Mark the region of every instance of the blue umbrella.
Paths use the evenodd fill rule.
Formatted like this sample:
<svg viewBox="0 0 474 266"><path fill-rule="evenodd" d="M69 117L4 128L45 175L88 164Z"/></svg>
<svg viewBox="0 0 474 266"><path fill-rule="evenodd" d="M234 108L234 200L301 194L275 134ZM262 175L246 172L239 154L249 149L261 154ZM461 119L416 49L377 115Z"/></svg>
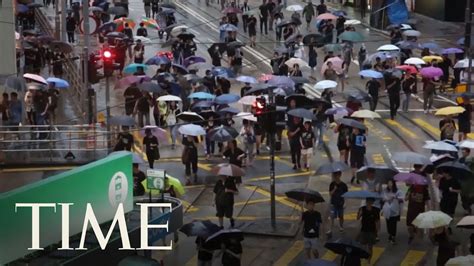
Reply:
<svg viewBox="0 0 474 266"><path fill-rule="evenodd" d="M54 83L55 88L68 88L70 86L68 82L65 80L53 77L49 77L48 79L47 77L47 82L50 83Z"/></svg>
<svg viewBox="0 0 474 266"><path fill-rule="evenodd" d="M464 50L457 48L447 48L442 50L442 54L451 54L464 53Z"/></svg>
<svg viewBox="0 0 474 266"><path fill-rule="evenodd" d="M163 90L159 84L151 82L145 82L138 85L138 88L145 91L153 93L161 93Z"/></svg>
<svg viewBox="0 0 474 266"><path fill-rule="evenodd" d="M440 46L438 44L430 42L426 43L420 44L420 47L423 48L427 48L432 50L439 49L440 49Z"/></svg>
<svg viewBox="0 0 474 266"><path fill-rule="evenodd" d="M232 78L236 77L232 70L229 69L224 67L214 67L212 70L212 74L217 77Z"/></svg>
<svg viewBox="0 0 474 266"><path fill-rule="evenodd" d="M29 10L28 6L22 4L18 4L16 7L16 11L19 13L25 13L29 11Z"/></svg>
<svg viewBox="0 0 474 266"><path fill-rule="evenodd" d="M192 64L199 63L205 63L206 61L206 59L202 57L196 56L190 56L186 58L185 58L183 62L183 65L187 67Z"/></svg>
<svg viewBox="0 0 474 266"><path fill-rule="evenodd" d="M215 103L218 104L228 104L236 102L240 99L240 96L233 94L223 94L215 98Z"/></svg>
<svg viewBox="0 0 474 266"><path fill-rule="evenodd" d="M113 21L102 24L97 30L99 32L114 32L116 30L117 26L118 25L114 22Z"/></svg>
<svg viewBox="0 0 474 266"><path fill-rule="evenodd" d="M464 46L465 41L465 37L460 38L459 41L458 39L456 43L461 46Z"/></svg>
<svg viewBox="0 0 474 266"><path fill-rule="evenodd" d="M406 41L401 41L395 44L397 46L401 49L416 49L420 47L419 44L415 43L416 42Z"/></svg>
<svg viewBox="0 0 474 266"><path fill-rule="evenodd" d="M138 72L139 67L140 68L143 68L143 71L146 71L148 68L148 66L144 64L138 64L134 63L127 65L123 70L123 72L127 74L132 74Z"/></svg>
<svg viewBox="0 0 474 266"><path fill-rule="evenodd" d="M376 198L381 198L380 194L379 193L363 190L359 190L361 191L349 191L343 194L342 196L345 198L357 199Z"/></svg>
<svg viewBox="0 0 474 266"><path fill-rule="evenodd" d="M200 109L206 109L211 107L215 104L213 103L215 102L211 101L202 100L195 103L191 106L191 110L195 112L196 112Z"/></svg>
<svg viewBox="0 0 474 266"><path fill-rule="evenodd" d="M333 11L332 14L339 17L339 16L343 16L343 17L347 16L347 13L345 11L341 10L335 10L337 11Z"/></svg>
<svg viewBox="0 0 474 266"><path fill-rule="evenodd" d="M351 31L346 31L342 33L337 37L340 39L340 40L354 42L360 42L364 40L364 36L361 34L357 32Z"/></svg>
<svg viewBox="0 0 474 266"><path fill-rule="evenodd" d="M347 116L348 114L353 112L354 111L349 108L345 107L332 107L334 108L327 109L325 112L326 115L343 116Z"/></svg>
<svg viewBox="0 0 474 266"><path fill-rule="evenodd" d="M203 92L196 92L189 95L188 98L192 99L207 100L211 100L215 98L215 95L209 93Z"/></svg>
<svg viewBox="0 0 474 266"><path fill-rule="evenodd" d="M174 82L171 82L170 84L171 94L176 96L180 96L182 89L182 87L178 84Z"/></svg>
<svg viewBox="0 0 474 266"><path fill-rule="evenodd" d="M240 82L254 84L258 83L256 79L254 77L248 76L240 76L235 79Z"/></svg>
<svg viewBox="0 0 474 266"><path fill-rule="evenodd" d="M219 110L218 112L221 113L227 113L236 114L240 113L240 110L236 108L232 107L226 107L224 108Z"/></svg>
<svg viewBox="0 0 474 266"><path fill-rule="evenodd" d="M368 78L373 78L378 79L383 78L383 74L377 71L373 70L362 70L364 71L360 71L359 74L360 76Z"/></svg>
<svg viewBox="0 0 474 266"><path fill-rule="evenodd" d="M162 73L160 73L154 77L153 78L155 81L156 79L158 83L174 82L176 81L174 76L170 73L166 72Z"/></svg>
<svg viewBox="0 0 474 266"><path fill-rule="evenodd" d="M164 56L155 56L153 57L148 59L145 63L147 65L163 65L171 63L171 62L168 57Z"/></svg>
<svg viewBox="0 0 474 266"><path fill-rule="evenodd" d="M284 76L274 76L269 80L268 79L267 84L277 86L282 86L294 88L295 83L290 77Z"/></svg>
<svg viewBox="0 0 474 266"><path fill-rule="evenodd" d="M309 110L304 108L294 108L296 109L292 109L286 113L289 115L296 117L312 120L315 118L313 113Z"/></svg>

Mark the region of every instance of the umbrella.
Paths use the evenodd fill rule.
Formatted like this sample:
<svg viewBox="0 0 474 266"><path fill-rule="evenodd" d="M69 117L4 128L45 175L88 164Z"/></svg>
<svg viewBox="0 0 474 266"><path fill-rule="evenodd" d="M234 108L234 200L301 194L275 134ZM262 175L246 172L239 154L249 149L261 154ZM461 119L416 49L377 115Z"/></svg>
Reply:
<svg viewBox="0 0 474 266"><path fill-rule="evenodd" d="M324 45L324 48L325 52L335 52L342 51L342 46L339 44L328 44Z"/></svg>
<svg viewBox="0 0 474 266"><path fill-rule="evenodd" d="M163 90L159 84L152 82L144 82L140 84L139 83L138 88L141 90L146 91L152 93L159 93L163 92Z"/></svg>
<svg viewBox="0 0 474 266"><path fill-rule="evenodd" d="M437 171L443 172L447 172L453 177L459 178L461 179L465 178L472 177L473 173L470 168L466 165L457 161L449 161L441 164L436 167Z"/></svg>
<svg viewBox="0 0 474 266"><path fill-rule="evenodd" d="M239 134L233 127L224 126L220 126L209 131L209 136L210 140L214 141L223 142L234 140Z"/></svg>
<svg viewBox="0 0 474 266"><path fill-rule="evenodd" d="M112 6L114 7L109 7L107 11L108 14L113 14L117 16L126 15L128 14L127 10L124 7L120 6Z"/></svg>
<svg viewBox="0 0 474 266"><path fill-rule="evenodd" d="M191 82L197 82L202 80L202 78L195 74L187 74L183 76L186 80L186 81Z"/></svg>
<svg viewBox="0 0 474 266"><path fill-rule="evenodd" d="M151 78L147 76L140 76L130 75L132 76L127 76L117 81L115 85L115 89L120 89L128 87L133 84L139 84L143 82L147 82L151 81Z"/></svg>
<svg viewBox="0 0 474 266"><path fill-rule="evenodd" d="M395 45L402 49L410 49L408 50L416 49L420 47L419 44L416 43L411 41L401 41L395 44Z"/></svg>
<svg viewBox="0 0 474 266"><path fill-rule="evenodd" d="M366 126L362 123L353 119L343 118L339 120L339 123L350 127L357 128L362 130L366 130Z"/></svg>
<svg viewBox="0 0 474 266"><path fill-rule="evenodd" d="M324 164L319 167L316 172L315 175L319 175L330 174L337 172L343 172L351 168L346 164L344 162L338 161L334 161L336 162L328 163Z"/></svg>
<svg viewBox="0 0 474 266"><path fill-rule="evenodd" d="M417 37L421 36L421 32L414 30L407 30L402 33L402 34L409 37Z"/></svg>
<svg viewBox="0 0 474 266"><path fill-rule="evenodd" d="M213 43L207 51L211 56L216 50L217 49L221 54L225 52L227 48L227 47L226 43Z"/></svg>
<svg viewBox="0 0 474 266"><path fill-rule="evenodd" d="M224 67L213 67L213 68L211 71L214 76L219 77L227 78L231 78L235 77L235 75L232 70L229 69Z"/></svg>
<svg viewBox="0 0 474 266"><path fill-rule="evenodd" d="M344 23L344 25L357 25L361 24L361 21L354 19L349 19L351 20L346 20Z"/></svg>
<svg viewBox="0 0 474 266"><path fill-rule="evenodd" d="M175 82L175 78L172 74L167 72L164 72L157 75L152 79L157 80L158 83Z"/></svg>
<svg viewBox="0 0 474 266"><path fill-rule="evenodd" d="M206 61L206 59L202 57L196 56L190 56L186 58L185 58L183 62L183 65L187 67L190 65L197 63L205 63Z"/></svg>
<svg viewBox="0 0 474 266"><path fill-rule="evenodd" d="M215 103L218 104L228 104L236 102L240 99L240 96L239 96L235 94L223 94L215 98Z"/></svg>
<svg viewBox="0 0 474 266"><path fill-rule="evenodd" d="M359 118L370 119L381 118L381 117L378 113L368 110L358 110L360 111L355 111L355 112L351 114L351 117Z"/></svg>
<svg viewBox="0 0 474 266"><path fill-rule="evenodd" d="M447 261L445 265L448 266L470 266L474 265L474 255L468 255L466 256L460 256L452 258Z"/></svg>
<svg viewBox="0 0 474 266"><path fill-rule="evenodd" d="M296 5L291 5L286 7L286 9L287 11L298 12L303 10L303 7L301 5L295 4Z"/></svg>
<svg viewBox="0 0 474 266"><path fill-rule="evenodd" d="M123 72L127 74L132 74L138 72L138 69L141 68L145 71L148 69L148 66L144 64L140 64L134 63L127 65L123 70Z"/></svg>
<svg viewBox="0 0 474 266"><path fill-rule="evenodd" d="M200 111L196 109L201 108L211 108L209 107L213 105L213 102L207 101L199 101L198 103L194 104L191 108L191 110L198 111L201 116L207 120L211 118L209 117L218 118L219 116L215 111L208 109L209 110L204 110ZM200 105L205 105L203 104L211 104L208 106L202 106Z"/></svg>
<svg viewBox="0 0 474 266"><path fill-rule="evenodd" d="M375 198L381 198L380 194L375 192L364 190L359 190L357 191L349 191L343 194L342 197L352 199L358 199Z"/></svg>
<svg viewBox="0 0 474 266"><path fill-rule="evenodd" d="M176 6L172 3L162 3L159 5L163 8L174 9L176 9Z"/></svg>
<svg viewBox="0 0 474 266"><path fill-rule="evenodd" d="M227 163L222 163L213 167L210 172L214 175L219 176L243 176L245 175L245 171L241 168L233 164Z"/></svg>
<svg viewBox="0 0 474 266"><path fill-rule="evenodd" d="M408 173L399 173L394 176L394 180L398 181L399 182L404 182L411 185L426 185L429 183L428 182L427 178L421 175L414 173L410 173L412 172Z"/></svg>
<svg viewBox="0 0 474 266"><path fill-rule="evenodd" d="M329 250L337 254L344 255L348 255L361 258L368 258L370 257L370 253L363 248L360 243L356 242L356 241L349 238L343 238L332 242L328 242L323 246L325 247Z"/></svg>
<svg viewBox="0 0 474 266"><path fill-rule="evenodd" d="M207 238L205 243L209 244L211 246L216 246L219 250L221 247L221 242L228 239L236 239L240 241L244 240L243 234L240 230L236 229L229 229L225 230L221 230L212 235Z"/></svg>
<svg viewBox="0 0 474 266"><path fill-rule="evenodd" d="M112 21L110 22L108 22L101 25L97 28L97 32L104 33L108 33L115 32L117 27L117 24Z"/></svg>
<svg viewBox="0 0 474 266"><path fill-rule="evenodd" d="M281 21L278 25L277 23L277 27L285 27L289 25L296 24L298 24L294 21L292 20L285 20Z"/></svg>
<svg viewBox="0 0 474 266"><path fill-rule="evenodd" d="M215 95L209 93L203 92L196 92L189 95L188 98L192 99L207 100L213 100L215 97Z"/></svg>
<svg viewBox="0 0 474 266"><path fill-rule="evenodd" d="M474 229L474 216L472 215L470 216L466 216L461 219L457 224L456 227L470 229Z"/></svg>
<svg viewBox="0 0 474 266"><path fill-rule="evenodd" d="M24 79L24 78L13 76L11 76L7 78L4 84L5 87L13 89L19 92L21 92L25 90L26 88L26 83Z"/></svg>
<svg viewBox="0 0 474 266"><path fill-rule="evenodd" d="M95 6L91 6L90 8L89 6L89 12L103 12L103 9L99 7Z"/></svg>
<svg viewBox="0 0 474 266"><path fill-rule="evenodd" d="M27 86L26 89L29 90L42 90L46 89L46 85L42 84L34 83L29 83L25 85Z"/></svg>
<svg viewBox="0 0 474 266"><path fill-rule="evenodd" d="M348 16L347 12L343 10L334 10L336 11L332 11L331 13L336 16L339 17L344 17Z"/></svg>
<svg viewBox="0 0 474 266"><path fill-rule="evenodd" d="M450 107L446 107L436 110L438 111L434 114L437 115L453 115L460 114L464 112L465 112L465 108L464 108L460 106L448 106Z"/></svg>
<svg viewBox="0 0 474 266"><path fill-rule="evenodd" d="M356 88L352 90L349 90L347 94L348 98L348 101L369 101L371 98L371 96L367 93L361 90L359 90Z"/></svg>
<svg viewBox="0 0 474 266"><path fill-rule="evenodd" d="M191 33L185 32L183 32L176 36L177 38L185 40L190 39L196 38L195 37L195 35Z"/></svg>
<svg viewBox="0 0 474 266"><path fill-rule="evenodd" d="M189 136L197 136L206 135L206 132L202 126L191 124L187 124L185 125L180 126L178 130L181 134Z"/></svg>
<svg viewBox="0 0 474 266"><path fill-rule="evenodd" d="M258 83L258 82L254 77L248 76L240 76L236 78L237 81L245 83L254 84Z"/></svg>
<svg viewBox="0 0 474 266"><path fill-rule="evenodd" d="M228 23L229 24L224 24L219 27L219 30L222 31L233 32L238 31L238 27L235 26L235 25Z"/></svg>
<svg viewBox="0 0 474 266"><path fill-rule="evenodd" d="M48 82L41 76L35 74L27 73L23 75L23 79L24 78L31 81L41 83L45 85L48 85Z"/></svg>
<svg viewBox="0 0 474 266"><path fill-rule="evenodd" d="M299 201L312 201L315 203L319 203L324 202L324 199L319 192L309 189L303 188L301 189L293 189L286 192L285 193L286 197Z"/></svg>
<svg viewBox="0 0 474 266"><path fill-rule="evenodd" d="M38 36L37 39L39 42L43 43L48 44L55 40L54 38L48 35L40 35L42 36Z"/></svg>
<svg viewBox="0 0 474 266"><path fill-rule="evenodd" d="M198 71L202 69L204 70L211 69L213 66L207 63L201 63L197 62L199 63L194 63L187 66L187 69L190 71Z"/></svg>
<svg viewBox="0 0 474 266"><path fill-rule="evenodd" d="M168 140L167 136L167 132L166 130L156 126L148 125L147 125L140 130L140 134L142 137L146 137L145 130L150 129L153 136L154 135L156 137L161 141L166 141Z"/></svg>
<svg viewBox="0 0 474 266"><path fill-rule="evenodd" d="M201 116L194 112L189 112L185 111L180 113L176 116L176 118L186 122L191 122L191 123L204 121L204 118Z"/></svg>
<svg viewBox="0 0 474 266"><path fill-rule="evenodd" d="M277 86L281 86L293 88L295 84L295 83L290 77L284 76L275 76L277 75L273 76L268 80L266 84L271 85Z"/></svg>
<svg viewBox="0 0 474 266"><path fill-rule="evenodd" d="M129 27L133 29L134 27L135 29L135 24L134 20L124 17L120 17L122 18L115 19L114 22L115 23L117 24L117 30L118 32L122 32L125 27L125 24L128 24Z"/></svg>
<svg viewBox="0 0 474 266"><path fill-rule="evenodd" d="M287 96L285 99L285 100L288 106L292 100L295 100L296 102L296 106L303 107L314 107L314 101L302 94L292 94L294 95Z"/></svg>
<svg viewBox="0 0 474 266"><path fill-rule="evenodd" d="M151 39L146 37L140 36L134 36L133 38L134 42L136 42L137 44L138 41L142 43L143 44L149 44L151 43Z"/></svg>
<svg viewBox="0 0 474 266"><path fill-rule="evenodd" d="M346 107L334 107L326 110L325 113L327 115L331 115L341 117L347 116L348 114L353 112L352 110Z"/></svg>
<svg viewBox="0 0 474 266"><path fill-rule="evenodd" d="M423 229L432 229L449 225L452 220L452 218L448 215L440 211L429 211L418 214L418 216L413 220L412 224L417 227Z"/></svg>
<svg viewBox="0 0 474 266"><path fill-rule="evenodd" d="M289 116L290 115L296 117L312 120L315 119L314 113L309 110L304 108L294 108L296 109L292 109L287 112Z"/></svg>
<svg viewBox="0 0 474 266"><path fill-rule="evenodd" d="M468 59L464 59L459 61L454 65L454 68L468 68L469 66L469 61ZM474 61L472 58L471 61L472 66L474 66Z"/></svg>
<svg viewBox="0 0 474 266"><path fill-rule="evenodd" d="M333 57L328 59L324 63L321 68L321 74L324 75L324 73L328 68L327 63L330 62L332 63L332 66L335 71L339 74L343 73L343 69L342 67L343 61L341 58L337 57Z"/></svg>
<svg viewBox="0 0 474 266"><path fill-rule="evenodd" d="M147 27L158 30L160 29L160 27L155 19L151 18L144 18L146 17L142 18L142 23Z"/></svg>
<svg viewBox="0 0 474 266"><path fill-rule="evenodd" d="M427 48L431 50L435 50L440 49L440 46L438 44L430 42L426 43L424 43L420 44L420 48L425 49L423 48Z"/></svg>
<svg viewBox="0 0 474 266"><path fill-rule="evenodd" d="M182 33L186 33L186 30L190 28L189 27L185 25L171 25L170 28L170 35L175 36L177 36ZM171 27L172 26L174 27Z"/></svg>
<svg viewBox="0 0 474 266"><path fill-rule="evenodd" d="M330 80L324 80L317 82L313 88L317 90L324 90L329 88L333 88L337 87L337 82Z"/></svg>
<svg viewBox="0 0 474 266"><path fill-rule="evenodd" d="M421 69L420 73L423 77L428 78L436 78L444 75L442 69L438 68L439 67L435 67L429 66L431 67L426 67Z"/></svg>
<svg viewBox="0 0 474 266"><path fill-rule="evenodd" d="M129 126L133 126L135 125L135 121L133 117L129 116L122 115L120 116L115 116L111 117L109 121L108 121L110 125Z"/></svg>
<svg viewBox="0 0 474 266"><path fill-rule="evenodd" d="M400 51L400 48L394 45L389 44L387 45L383 45L378 48L377 47L377 51Z"/></svg>
<svg viewBox="0 0 474 266"><path fill-rule="evenodd" d="M163 95L165 96L161 96L157 98L157 101L176 101L180 102L182 101L181 98L173 95Z"/></svg>
<svg viewBox="0 0 474 266"><path fill-rule="evenodd" d="M244 105L253 105L255 102L257 97L253 95L248 95L246 96L245 96L240 99L239 99L238 103L240 103Z"/></svg>
<svg viewBox="0 0 474 266"><path fill-rule="evenodd" d="M303 40L302 40L304 45L323 45L324 43L324 36L316 33L312 33L304 36Z"/></svg>
<svg viewBox="0 0 474 266"><path fill-rule="evenodd" d="M217 225L208 220L203 220L205 221L194 221L190 223L184 224L179 230L187 236L192 236L207 237L219 231L220 227Z"/></svg>
<svg viewBox="0 0 474 266"><path fill-rule="evenodd" d="M447 143L443 141L427 141L425 145L422 147L425 149L441 151L448 151L457 152L458 150L454 145Z"/></svg>
<svg viewBox="0 0 474 266"><path fill-rule="evenodd" d="M21 4L17 4L16 7L15 6L17 12L20 13L25 13L29 11L29 10L28 6Z"/></svg>
<svg viewBox="0 0 474 266"><path fill-rule="evenodd" d="M365 166L361 168L356 172L356 176L358 180L363 180L367 179L368 169L374 169L375 171L374 175L375 177L380 183L385 184L391 179L399 172L395 169L388 166L380 165L372 165L368 166Z"/></svg>
<svg viewBox="0 0 474 266"><path fill-rule="evenodd" d="M343 41L356 42L360 42L364 40L364 36L361 33L353 31L345 31L338 36L339 39Z"/></svg>
<svg viewBox="0 0 474 266"><path fill-rule="evenodd" d="M427 63L423 60L419 58L413 57L406 59L404 63L404 64L411 65L423 65Z"/></svg>
<svg viewBox="0 0 474 266"><path fill-rule="evenodd" d="M336 20L338 17L330 13L324 13L316 17L317 20Z"/></svg>
<svg viewBox="0 0 474 266"><path fill-rule="evenodd" d="M383 74L377 71L373 70L364 70L359 72L359 75L363 77L370 78L380 79L383 78Z"/></svg>
<svg viewBox="0 0 474 266"><path fill-rule="evenodd" d="M308 83L310 82L308 78L304 77L296 76L290 76L289 78L296 84L301 84Z"/></svg>
<svg viewBox="0 0 474 266"><path fill-rule="evenodd" d="M235 48L233 49L245 46L245 44L239 41L234 41L227 44L228 49L229 48Z"/></svg>
<svg viewBox="0 0 474 266"><path fill-rule="evenodd" d="M242 13L242 10L238 8L233 7L230 7L226 8L221 12L225 14L236 13L236 14L238 13Z"/></svg>
<svg viewBox="0 0 474 266"><path fill-rule="evenodd" d="M121 32L117 32L115 31L113 32L107 33L106 37L108 38L121 39L128 39L128 36Z"/></svg>
<svg viewBox="0 0 474 266"><path fill-rule="evenodd" d="M312 259L304 262L303 266L337 266L337 264L336 262L320 259Z"/></svg>
<svg viewBox="0 0 474 266"><path fill-rule="evenodd" d="M222 113L230 113L235 115L236 114L240 113L240 110L236 108L232 107L226 107L221 109L217 112Z"/></svg>
<svg viewBox="0 0 474 266"><path fill-rule="evenodd" d="M50 77L45 80L49 83L53 83L55 88L68 88L70 86L68 82L65 80L58 78L52 77Z"/></svg>
<svg viewBox="0 0 474 266"><path fill-rule="evenodd" d="M400 65L402 66L398 66L395 68L400 69L412 75L412 74L416 74L418 73L418 69L415 67L411 65Z"/></svg>
<svg viewBox="0 0 474 266"><path fill-rule="evenodd" d="M235 118L241 118L247 120L256 122L258 121L257 116L256 118L253 114L246 112L241 112L236 115L235 114Z"/></svg>
<svg viewBox="0 0 474 266"><path fill-rule="evenodd" d="M425 62L430 63L434 61L441 62L443 62L443 58L439 56L432 55L430 56L425 56L422 58Z"/></svg>
<svg viewBox="0 0 474 266"><path fill-rule="evenodd" d="M49 46L54 48L55 49L59 49L61 52L66 53L71 53L73 51L73 47L68 43L59 41L54 41L50 43Z"/></svg>
<svg viewBox="0 0 474 266"><path fill-rule="evenodd" d="M463 148L474 149L474 141L472 140L465 140L461 142L457 145L459 148Z"/></svg>
<svg viewBox="0 0 474 266"><path fill-rule="evenodd" d="M425 156L418 153L412 152L397 152L393 154L392 159L397 162L406 163L422 165L430 165L432 164L430 160Z"/></svg>

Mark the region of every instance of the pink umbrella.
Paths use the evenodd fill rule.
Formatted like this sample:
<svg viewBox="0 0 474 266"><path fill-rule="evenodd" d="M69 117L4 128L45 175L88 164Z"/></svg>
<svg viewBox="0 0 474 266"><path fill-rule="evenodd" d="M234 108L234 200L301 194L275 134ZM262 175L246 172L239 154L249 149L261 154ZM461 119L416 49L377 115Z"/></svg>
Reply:
<svg viewBox="0 0 474 266"><path fill-rule="evenodd" d="M418 72L417 68L413 66L409 65L400 65L402 66L398 66L395 68L400 69L410 74L417 74Z"/></svg>
<svg viewBox="0 0 474 266"><path fill-rule="evenodd" d="M320 20L336 20L338 17L330 13L325 13L320 15L315 19Z"/></svg>
<svg viewBox="0 0 474 266"><path fill-rule="evenodd" d="M408 173L400 173L394 176L394 180L401 182L404 182L411 185L427 185L428 183L427 179L423 176L415 173L410 173L412 172Z"/></svg>
<svg viewBox="0 0 474 266"><path fill-rule="evenodd" d="M242 10L241 9L232 7L229 7L225 9L221 12L225 14L234 13L242 13Z"/></svg>
<svg viewBox="0 0 474 266"><path fill-rule="evenodd" d="M323 75L327 68L328 68L327 63L330 62L332 63L332 66L335 71L339 74L343 73L342 67L343 61L341 58L337 57L331 57L333 58L329 58L326 62L325 61L321 69L321 74Z"/></svg>
<svg viewBox="0 0 474 266"><path fill-rule="evenodd" d="M163 129L156 126L146 125L148 126L146 126L140 130L140 134L143 138L145 135L145 131L146 129L150 129L152 134L153 135L158 138L158 140L163 142L163 141L167 143L168 141L167 131Z"/></svg>
<svg viewBox="0 0 474 266"><path fill-rule="evenodd" d="M126 88L135 83L138 84L142 84L140 83L151 81L151 78L147 76L142 75L140 76L127 76L119 80L118 81L115 86L114 89L122 89Z"/></svg>
<svg viewBox="0 0 474 266"><path fill-rule="evenodd" d="M438 77L443 76L443 70L437 67L424 67L426 68L422 68L420 72L421 75L426 78L434 78Z"/></svg>
<svg viewBox="0 0 474 266"><path fill-rule="evenodd" d="M48 81L47 83L46 79L39 75L30 73L26 73L22 76L26 79L27 79L27 83L29 81L31 81L44 84L44 85L48 85Z"/></svg>
<svg viewBox="0 0 474 266"><path fill-rule="evenodd" d="M258 79L259 81L264 82L269 80L273 78L275 76L271 74L262 74Z"/></svg>

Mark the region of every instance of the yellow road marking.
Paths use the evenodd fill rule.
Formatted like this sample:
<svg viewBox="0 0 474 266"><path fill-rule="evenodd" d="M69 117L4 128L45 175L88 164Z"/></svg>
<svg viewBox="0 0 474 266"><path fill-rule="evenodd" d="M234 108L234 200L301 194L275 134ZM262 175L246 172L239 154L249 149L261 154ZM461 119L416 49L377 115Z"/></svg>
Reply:
<svg viewBox="0 0 474 266"><path fill-rule="evenodd" d="M293 243L293 245L275 262L274 266L285 266L290 264L290 262L294 260L298 255L302 250L303 252L304 245L303 241L299 240L298 240Z"/></svg>
<svg viewBox="0 0 474 266"><path fill-rule="evenodd" d="M415 139L419 139L418 135L414 133L410 130L399 123L397 121L389 119L385 119L385 120L388 124L398 128L399 130L410 137L410 138Z"/></svg>
<svg viewBox="0 0 474 266"><path fill-rule="evenodd" d="M288 174L278 175L275 176L276 179L286 178L287 177L304 176L308 176L312 173L311 171L309 172L305 171L307 172L300 172ZM263 177L258 177L247 179L245 180L250 181L257 181L270 180L270 178L269 176L265 176Z"/></svg>
<svg viewBox="0 0 474 266"><path fill-rule="evenodd" d="M268 198L264 198L266 199L260 199L247 201L237 202L233 205L235 206L238 206L253 204L267 202L271 200Z"/></svg>
<svg viewBox="0 0 474 266"><path fill-rule="evenodd" d="M426 254L426 252L422 251L413 250L409 250L403 261L402 261L400 265L403 266L414 266L418 264Z"/></svg>
<svg viewBox="0 0 474 266"><path fill-rule="evenodd" d="M193 256L185 265L186 266L193 266L197 265L197 259L198 261L197 255L197 254Z"/></svg>
<svg viewBox="0 0 474 266"><path fill-rule="evenodd" d="M428 131L436 136L439 136L440 134L440 130L422 119L418 118L414 118L413 121L419 125L424 128Z"/></svg>
<svg viewBox="0 0 474 266"><path fill-rule="evenodd" d="M392 140L392 138L388 136L386 136L386 134L374 126L374 124L373 124L367 120L366 119L365 124L367 127L369 134L372 133L378 137L384 140Z"/></svg>
<svg viewBox="0 0 474 266"><path fill-rule="evenodd" d="M287 197L275 196L275 200L282 204L287 206L291 208L301 208L301 205L292 203L291 201L287 200ZM248 186L248 185L244 187L250 190L254 190L258 193L265 196L270 197L271 193L263 189L253 186Z"/></svg>
<svg viewBox="0 0 474 266"><path fill-rule="evenodd" d="M330 261L334 261L337 257L338 255L335 253L331 251L327 251L322 258L324 260Z"/></svg>
<svg viewBox="0 0 474 266"><path fill-rule="evenodd" d="M237 220L253 221L261 219L268 219L268 216L238 216L236 217L233 218ZM300 220L300 217L296 216L276 216L276 218L282 220L286 220L293 221ZM218 218L214 216L204 216L202 217L193 217L193 219L198 220L217 220Z"/></svg>
<svg viewBox="0 0 474 266"><path fill-rule="evenodd" d="M346 213L348 214L344 214L344 220L347 221L353 221L357 220L357 213Z"/></svg>
<svg viewBox="0 0 474 266"><path fill-rule="evenodd" d="M381 256L385 249L381 247L375 247L375 245L372 249L371 265L376 265L376 263ZM362 266L365 266L369 265L366 259L362 261Z"/></svg>
<svg viewBox="0 0 474 266"><path fill-rule="evenodd" d="M373 162L376 164L384 165L385 163L384 159L382 154L378 153L377 154L373 154L372 157Z"/></svg>
<svg viewBox="0 0 474 266"><path fill-rule="evenodd" d="M211 164L208 164L198 163L198 167L206 171L211 171L212 167L211 168Z"/></svg>
<svg viewBox="0 0 474 266"><path fill-rule="evenodd" d="M56 166L52 167L42 167L22 168L11 168L0 170L0 172L5 173L25 172L31 172L46 171L50 171L69 170L74 168L77 166Z"/></svg>

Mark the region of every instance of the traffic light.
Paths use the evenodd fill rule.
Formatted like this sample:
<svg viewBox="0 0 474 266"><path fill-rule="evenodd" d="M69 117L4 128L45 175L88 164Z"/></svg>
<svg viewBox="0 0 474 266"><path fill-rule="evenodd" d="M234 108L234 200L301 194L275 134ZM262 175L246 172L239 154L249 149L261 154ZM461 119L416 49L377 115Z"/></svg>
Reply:
<svg viewBox="0 0 474 266"><path fill-rule="evenodd" d="M108 77L112 76L115 70L119 69L120 65L117 63L115 63L115 54L113 50L109 48L103 48L102 51L102 58L104 69L103 68L104 74L104 76Z"/></svg>
<svg viewBox="0 0 474 266"><path fill-rule="evenodd" d="M257 98L256 99L253 105L254 113L255 116L258 117L259 117L265 114L266 110L266 101L265 97L262 96Z"/></svg>
<svg viewBox="0 0 474 266"><path fill-rule="evenodd" d="M98 83L103 76L100 72L98 72L101 68L102 67L99 61L100 61L100 56L97 55L93 53L92 52L89 56L88 61L88 80L90 84L94 84Z"/></svg>

